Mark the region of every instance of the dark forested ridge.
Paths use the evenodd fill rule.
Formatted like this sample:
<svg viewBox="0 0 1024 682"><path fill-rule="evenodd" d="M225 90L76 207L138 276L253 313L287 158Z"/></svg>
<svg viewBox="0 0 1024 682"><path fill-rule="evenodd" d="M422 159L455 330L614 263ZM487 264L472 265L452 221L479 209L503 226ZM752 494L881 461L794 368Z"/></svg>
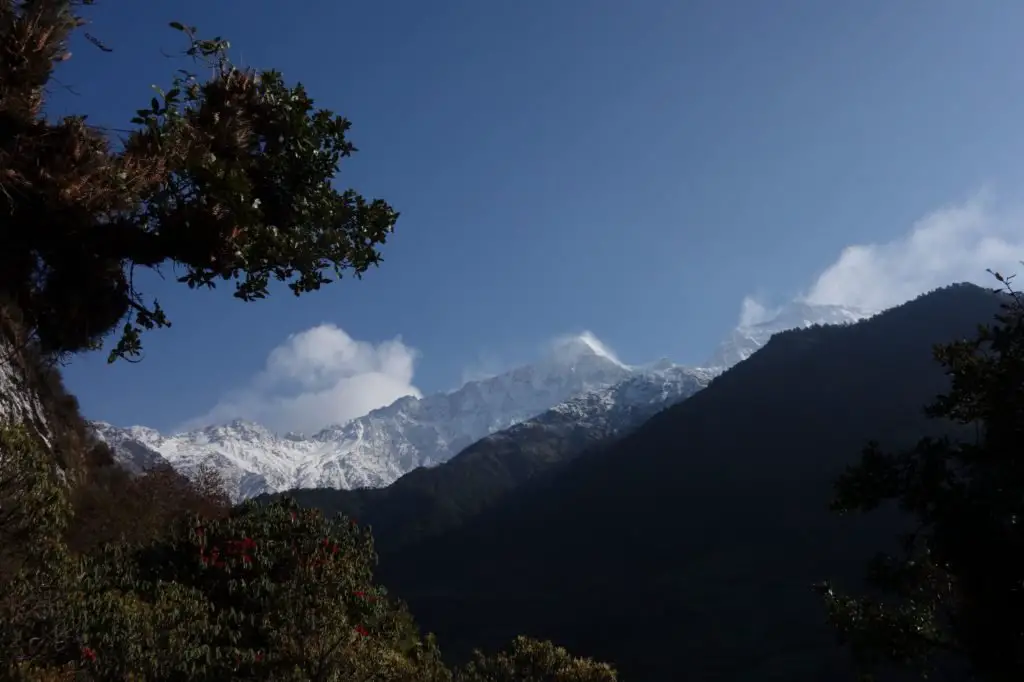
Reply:
<svg viewBox="0 0 1024 682"><path fill-rule="evenodd" d="M576 651L615 662L627 680L846 679L851 668L828 627L811 584L827 577L849 584L861 576L864 559L897 531L896 517L837 518L826 510L835 476L855 461L866 442L878 438L886 447L906 444L943 426L925 420L922 407L948 384L932 357L932 345L970 336L998 310L998 297L973 285L957 285L937 291L853 326L812 328L778 334L761 351L715 380L705 391L659 414L616 444L575 460L534 484L522 487L456 530L382 558L382 580L410 603L425 628L437 632L445 652L464 653L470 644L490 646L518 632L556 639Z"/></svg>
<svg viewBox="0 0 1024 682"><path fill-rule="evenodd" d="M304 506L318 508L326 513L351 515L373 529L379 552L389 554L415 542L421 542L456 527L489 507L510 491L588 451L609 446L618 437L635 428L662 409L695 393L706 385L709 373L674 368L669 375L637 376L605 391L584 395L522 423L478 441L447 462L436 467L416 469L386 488L349 490L321 489L290 490L287 494ZM257 498L262 502L280 498L281 494ZM636 393L645 393L647 400L637 399Z"/></svg>

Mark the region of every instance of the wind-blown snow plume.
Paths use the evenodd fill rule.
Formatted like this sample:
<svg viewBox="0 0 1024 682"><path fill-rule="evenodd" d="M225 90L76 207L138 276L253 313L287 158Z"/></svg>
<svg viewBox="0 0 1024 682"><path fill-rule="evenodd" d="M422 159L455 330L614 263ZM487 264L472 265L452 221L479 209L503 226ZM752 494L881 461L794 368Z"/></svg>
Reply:
<svg viewBox="0 0 1024 682"><path fill-rule="evenodd" d="M552 356L564 356L574 354L583 351L588 351L621 367L627 367L617 356L614 351L599 339L594 333L586 330L578 334L559 336L550 343Z"/></svg>

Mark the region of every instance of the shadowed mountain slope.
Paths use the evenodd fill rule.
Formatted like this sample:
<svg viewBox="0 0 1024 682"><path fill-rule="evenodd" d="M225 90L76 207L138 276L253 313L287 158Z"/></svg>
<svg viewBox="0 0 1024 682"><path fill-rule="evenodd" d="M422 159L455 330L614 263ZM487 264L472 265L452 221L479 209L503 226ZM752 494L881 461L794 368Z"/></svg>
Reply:
<svg viewBox="0 0 1024 682"><path fill-rule="evenodd" d="M856 582L870 553L883 547L901 525L892 513L843 520L827 512L832 480L872 438L891 448L952 427L925 420L922 407L948 385L930 350L934 344L970 336L997 311L998 297L973 285L957 285L937 291L857 324L796 330L777 334L763 349L713 381L707 389L657 415L617 443L567 464L549 476L535 478L460 528L400 551L382 553L382 580L411 604L425 628L437 632L446 651L464 654L468 643L492 645L520 632L557 640L577 652L615 662L626 680L846 680L851 670L835 643L811 584L826 578Z"/></svg>
<svg viewBox="0 0 1024 682"><path fill-rule="evenodd" d="M590 448L605 446L668 406L684 400L706 386L714 375L714 371L668 366L638 374L607 389L587 393L559 405L538 416L478 441L444 464L416 469L386 488L347 490L325 489L292 490L287 493L304 506L316 507L329 514L344 513L372 526L379 550L387 552L454 528L485 509L519 485L570 460Z"/></svg>

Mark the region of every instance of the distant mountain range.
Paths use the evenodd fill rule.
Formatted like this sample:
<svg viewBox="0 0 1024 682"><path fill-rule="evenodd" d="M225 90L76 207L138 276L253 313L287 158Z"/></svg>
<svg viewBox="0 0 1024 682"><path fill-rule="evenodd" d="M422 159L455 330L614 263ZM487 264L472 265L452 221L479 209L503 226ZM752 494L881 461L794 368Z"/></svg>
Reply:
<svg viewBox="0 0 1024 682"><path fill-rule="evenodd" d="M142 425L124 428L94 421L97 434L108 443L122 464L137 474L164 460L186 475L203 463L219 471L235 500L284 490L322 488L348 489L385 487L409 471L442 463L482 438L521 423L563 404L562 412L576 414L582 423L596 423L606 418L614 421L635 404L643 415L653 406L655 412L689 395L665 386L680 386L685 376L701 382L752 354L775 333L799 326L851 321L868 316L867 312L832 306L815 306L797 303L782 309L772 321L751 327L739 327L721 345L708 368L685 368L666 360L639 367L623 365L584 336L563 341L537 362L485 380L469 382L455 391L418 398L409 396L343 424L330 426L313 435L276 434L258 424L240 420L169 436ZM574 398L590 395L580 402Z"/></svg>

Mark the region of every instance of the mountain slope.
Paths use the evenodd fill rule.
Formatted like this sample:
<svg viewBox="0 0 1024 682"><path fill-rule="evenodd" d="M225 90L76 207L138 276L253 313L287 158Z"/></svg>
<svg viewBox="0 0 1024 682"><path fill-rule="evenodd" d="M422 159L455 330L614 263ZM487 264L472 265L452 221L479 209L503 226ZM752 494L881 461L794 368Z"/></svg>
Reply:
<svg viewBox="0 0 1024 682"><path fill-rule="evenodd" d="M892 515L843 520L826 512L832 481L872 437L894 447L942 427L925 420L921 407L946 387L946 379L931 358L931 344L968 336L997 310L997 297L979 287L960 285L936 292L862 322L844 327L816 327L777 334L762 350L714 380L708 388L661 413L605 451L573 460L550 476L530 481L464 526L435 539L381 557L381 579L413 607L425 628L438 633L444 650L465 653L468 640L490 646L517 633L555 639L580 654L614 661L628 680L848 680L849 667L835 645L810 584L824 578L857 579L867 557L900 527Z"/></svg>
<svg viewBox="0 0 1024 682"><path fill-rule="evenodd" d="M536 417L479 440L439 467L415 469L385 488L352 490L295 490L288 493L304 506L315 507L329 514L344 513L373 528L378 548L386 552L429 537L461 524L531 477L569 460L591 447L599 446L636 427L662 409L689 397L709 383L715 371L672 366L654 368L639 373L609 388L587 393L561 404Z"/></svg>
<svg viewBox="0 0 1024 682"><path fill-rule="evenodd" d="M582 336L559 343L542 361L489 379L467 383L456 391L419 398L409 396L344 424L331 426L310 437L292 434L280 436L259 425L240 420L168 437L146 427L119 428L102 422L95 423L97 434L110 444L127 468L140 472L162 458L186 474L204 463L220 471L235 499L294 488L340 488L383 487L414 468L442 463L478 439L532 417L579 394L610 386L633 375L635 371L608 356Z"/></svg>

